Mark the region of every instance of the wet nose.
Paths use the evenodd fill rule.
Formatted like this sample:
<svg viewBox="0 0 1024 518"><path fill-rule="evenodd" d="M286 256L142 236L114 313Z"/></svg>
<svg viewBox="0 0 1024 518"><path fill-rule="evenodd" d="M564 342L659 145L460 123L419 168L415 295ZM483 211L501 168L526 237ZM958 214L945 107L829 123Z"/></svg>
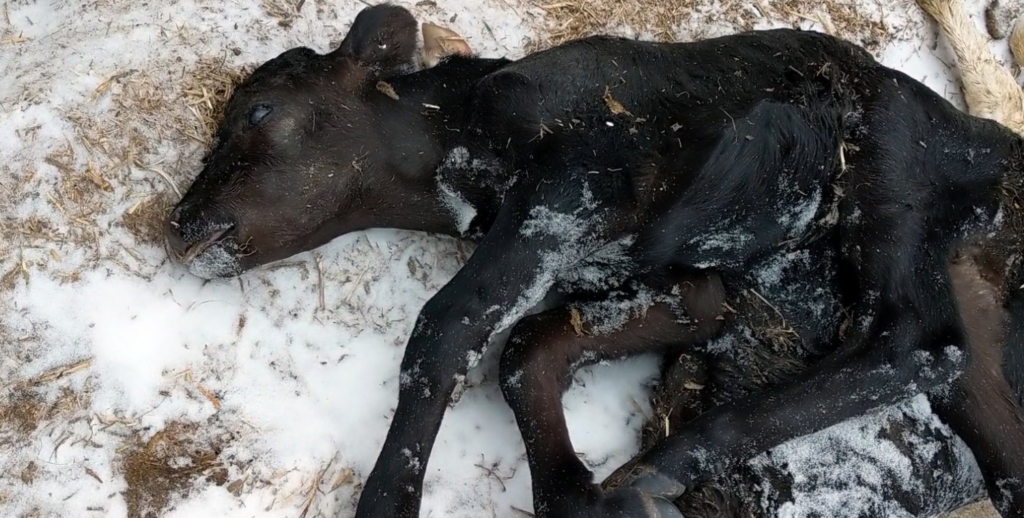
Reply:
<svg viewBox="0 0 1024 518"><path fill-rule="evenodd" d="M235 227L234 222L220 213L211 218L205 211L193 211L189 206L181 204L172 211L168 218L165 230L166 243L172 256L178 259L183 259L200 251L213 244L230 233Z"/></svg>

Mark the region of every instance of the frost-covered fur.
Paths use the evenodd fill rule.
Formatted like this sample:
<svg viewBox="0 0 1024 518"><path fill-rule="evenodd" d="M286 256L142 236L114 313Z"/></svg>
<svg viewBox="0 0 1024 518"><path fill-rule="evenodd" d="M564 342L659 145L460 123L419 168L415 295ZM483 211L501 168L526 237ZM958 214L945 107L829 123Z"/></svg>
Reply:
<svg viewBox="0 0 1024 518"><path fill-rule="evenodd" d="M791 441L753 459L737 470L698 487L694 492L684 495L676 502L687 518L817 517L844 518L899 517L927 518L951 511L985 496L985 485L968 447L944 424L936 418L923 395L872 415L844 422L812 435Z"/></svg>

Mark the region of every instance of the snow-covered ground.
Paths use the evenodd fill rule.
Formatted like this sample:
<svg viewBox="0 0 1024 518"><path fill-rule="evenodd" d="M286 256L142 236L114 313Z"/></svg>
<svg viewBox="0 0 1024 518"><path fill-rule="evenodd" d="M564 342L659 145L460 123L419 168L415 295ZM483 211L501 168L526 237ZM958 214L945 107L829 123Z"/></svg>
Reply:
<svg viewBox="0 0 1024 518"><path fill-rule="evenodd" d="M227 71L262 62L298 44L324 52L340 40L363 3L358 0L150 0L7 0L0 9L0 455L0 516L144 516L147 507L163 508L155 515L178 517L350 516L361 480L369 473L383 440L397 398L398 362L418 309L456 270L472 249L453 240L400 231L376 231L347 235L320 249L233 280L204 282L169 262L149 230L163 205L197 173L205 136L187 100L206 96L191 76L216 64ZM495 383L493 357L472 372L474 385L447 415L427 470L423 517L517 516L515 509L531 510L529 476L520 435ZM581 371L564 401L574 443L601 478L634 454L657 359L643 357ZM463 34L481 55L517 57L546 31L546 9L513 0L436 0L405 4L422 20L443 24ZM864 14L883 21L897 37L884 41L880 59L913 75L959 104L960 97L948 50L934 45L934 31L910 1L864 3ZM720 4L700 1L702 11L676 30L680 39L735 31L728 21L708 22ZM763 1L753 11L757 27L785 25ZM1005 44L994 43L998 56L1007 57ZM645 36L621 26L617 32Z"/></svg>

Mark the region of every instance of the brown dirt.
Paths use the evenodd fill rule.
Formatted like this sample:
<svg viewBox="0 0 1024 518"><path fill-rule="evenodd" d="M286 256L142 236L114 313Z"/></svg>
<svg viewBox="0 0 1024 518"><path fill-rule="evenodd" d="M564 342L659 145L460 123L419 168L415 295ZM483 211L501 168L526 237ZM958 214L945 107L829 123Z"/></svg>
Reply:
<svg viewBox="0 0 1024 518"><path fill-rule="evenodd" d="M157 518L177 498L186 496L194 481L202 477L219 485L227 483L227 470L223 467L218 458L223 445L212 441L203 441L196 438L199 427L194 424L173 422L155 434L146 442L137 437L132 441L123 454L120 464L127 486L124 494L129 518Z"/></svg>

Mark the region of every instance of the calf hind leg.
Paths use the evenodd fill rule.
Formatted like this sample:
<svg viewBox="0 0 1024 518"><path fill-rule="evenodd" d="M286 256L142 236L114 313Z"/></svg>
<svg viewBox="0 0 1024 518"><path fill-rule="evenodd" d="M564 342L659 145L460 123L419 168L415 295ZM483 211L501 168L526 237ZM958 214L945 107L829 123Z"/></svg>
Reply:
<svg viewBox="0 0 1024 518"><path fill-rule="evenodd" d="M537 517L559 517L573 515L587 503L599 506L605 512L625 513L629 516L667 517L680 515L670 501L645 498L635 493L615 499L605 499L592 478L592 474L576 455L566 426L561 399L573 371L584 364L646 352L660 352L706 340L720 327L719 314L724 295L719 278L700 275L679 282L674 296L649 305L642 296L623 300L610 299L592 303L589 307L596 310L612 308L630 314L631 318L613 330L589 317L581 322L576 309L561 307L523 319L514 327L501 361L501 388L515 414L526 445L533 486Z"/></svg>
<svg viewBox="0 0 1024 518"><path fill-rule="evenodd" d="M1019 329L1024 323L1024 292L1015 291L1006 312L998 299L996 288L982 278L980 270L966 257L951 266L951 275L959 311L966 327L968 343L972 352L971 361L964 374L946 391L940 391L931 398L937 413L970 447L983 473L990 497L1004 518L1024 518L1024 458L1020 453L1024 445L1024 414L1020 405L1019 392L1012 387L1022 367L1018 358L1024 341Z"/></svg>
<svg viewBox="0 0 1024 518"><path fill-rule="evenodd" d="M947 269L941 243L915 242L920 237L912 230L928 224L921 215L915 215L910 208L891 207L874 213L869 228L851 228L846 237L855 240L863 256L857 261L860 299L853 310L858 326L839 351L822 360L809 375L712 409L645 453L627 481L632 488L667 498L676 498L682 491L793 438L813 433L845 420L949 383L961 373L967 358L963 333L951 296ZM939 253L927 253L938 247Z"/></svg>

